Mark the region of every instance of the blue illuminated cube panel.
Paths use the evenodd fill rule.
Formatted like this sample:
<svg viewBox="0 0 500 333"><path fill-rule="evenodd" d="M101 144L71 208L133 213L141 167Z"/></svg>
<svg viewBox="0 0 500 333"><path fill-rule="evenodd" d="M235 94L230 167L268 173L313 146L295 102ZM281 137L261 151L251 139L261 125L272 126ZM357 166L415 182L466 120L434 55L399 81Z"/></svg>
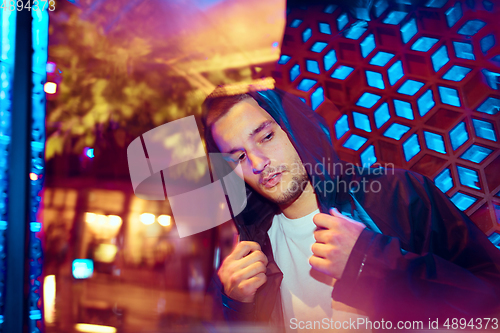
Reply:
<svg viewBox="0 0 500 333"><path fill-rule="evenodd" d="M455 52L455 56L458 58L471 60L475 60L475 56L473 50L473 45L467 42L452 42L454 47Z"/></svg>
<svg viewBox="0 0 500 333"><path fill-rule="evenodd" d="M325 71L329 71L332 67L337 61L335 50L330 50L324 57L324 65Z"/></svg>
<svg viewBox="0 0 500 333"><path fill-rule="evenodd" d="M297 28L302 22L302 20L298 19L296 19L292 21L290 25L290 27L295 28Z"/></svg>
<svg viewBox="0 0 500 333"><path fill-rule="evenodd" d="M354 68L346 66L341 65L332 73L331 77L337 79L343 80L345 79L353 72Z"/></svg>
<svg viewBox="0 0 500 333"><path fill-rule="evenodd" d="M366 74L367 82L369 86L380 89L384 89L385 87L382 74L377 72L371 71L367 71L365 72Z"/></svg>
<svg viewBox="0 0 500 333"><path fill-rule="evenodd" d="M450 28L454 26L458 21L463 16L462 5L460 2L456 2L454 6L450 7L445 13L448 27Z"/></svg>
<svg viewBox="0 0 500 333"><path fill-rule="evenodd" d="M448 53L446 45L442 45L431 57L431 59L434 71L437 72L446 64L448 63L449 59Z"/></svg>
<svg viewBox="0 0 500 333"><path fill-rule="evenodd" d="M312 30L309 28L307 28L307 30L306 28L302 34L302 39L304 43L308 41L311 38L312 34Z"/></svg>
<svg viewBox="0 0 500 333"><path fill-rule="evenodd" d="M376 163L394 163L396 167L414 170L432 179L438 188L449 196L456 206L463 211L471 212L481 196L481 205L491 205L500 198L500 186L494 175L499 166L500 63L498 17L499 4L491 0L451 0L399 1L375 0L370 11L358 12L356 17L339 6L333 5L308 5L307 9L291 9L280 56L277 65L277 86L297 93L315 110L320 110L326 119L336 119L330 123L335 149L351 162L372 165ZM500 235L500 221L489 221L493 229L484 231ZM334 104L338 110L331 108L332 115L320 107L327 102Z"/></svg>
<svg viewBox="0 0 500 333"><path fill-rule="evenodd" d="M307 92L308 91L315 85L317 81L310 79L303 79L299 84L297 88L300 90Z"/></svg>
<svg viewBox="0 0 500 333"><path fill-rule="evenodd" d="M383 51L379 52L371 59L369 63L372 65L384 67L394 56L394 54L386 52L381 52Z"/></svg>
<svg viewBox="0 0 500 333"><path fill-rule="evenodd" d="M367 140L366 138L353 134L348 138L344 144L344 147L353 150L359 150Z"/></svg>
<svg viewBox="0 0 500 333"><path fill-rule="evenodd" d="M371 132L371 128L369 118L366 114L364 114L357 112L353 112L353 114L354 124L356 128L363 130L367 132Z"/></svg>
<svg viewBox="0 0 500 333"><path fill-rule="evenodd" d="M421 149L420 145L418 141L418 135L416 134L412 134L407 141L403 143L403 148L406 161L409 161L421 151Z"/></svg>
<svg viewBox="0 0 500 333"><path fill-rule="evenodd" d="M364 20L359 20L354 24L349 27L344 33L345 38L351 39L354 40L358 40L367 30L366 26L367 26L366 22L362 21Z"/></svg>
<svg viewBox="0 0 500 333"><path fill-rule="evenodd" d="M453 180L451 176L450 170L446 167L434 180L435 184L442 192L446 192L452 188L453 186Z"/></svg>
<svg viewBox="0 0 500 333"><path fill-rule="evenodd" d="M418 39L417 39L413 45L412 44L411 49L416 51L425 52L429 51L438 41L438 39L436 38L426 37L422 37Z"/></svg>
<svg viewBox="0 0 500 333"><path fill-rule="evenodd" d="M458 91L455 89L449 87L439 86L438 89L441 100L442 103L445 104L453 106L460 107L461 105L461 101L458 95Z"/></svg>
<svg viewBox="0 0 500 333"><path fill-rule="evenodd" d="M340 139L344 134L348 132L350 128L349 129L348 120L348 116L346 115L341 116L335 125L335 131L337 139Z"/></svg>
<svg viewBox="0 0 500 333"><path fill-rule="evenodd" d="M400 30L403 43L407 43L408 42L416 35L418 31L417 24L415 18L413 18L407 22L402 26Z"/></svg>
<svg viewBox="0 0 500 333"><path fill-rule="evenodd" d="M306 60L306 67L307 71L316 74L320 74L320 71L318 62L313 60Z"/></svg>
<svg viewBox="0 0 500 333"><path fill-rule="evenodd" d="M342 13L337 19L337 26L339 31L343 29L347 24L349 20L347 13Z"/></svg>
<svg viewBox="0 0 500 333"><path fill-rule="evenodd" d="M420 116L422 116L422 117L428 113L435 105L435 103L432 90L428 90L420 96L417 100L417 105L419 112Z"/></svg>
<svg viewBox="0 0 500 333"><path fill-rule="evenodd" d="M390 118L389 108L387 103L383 103L374 113L376 127L379 128L383 126Z"/></svg>
<svg viewBox="0 0 500 333"><path fill-rule="evenodd" d="M324 91L322 87L318 87L311 95L311 106L313 110L316 110L319 105L324 101Z"/></svg>
<svg viewBox="0 0 500 333"><path fill-rule="evenodd" d="M376 46L375 41L374 35L373 34L369 34L360 44L362 56L365 58L366 57L374 50Z"/></svg>
<svg viewBox="0 0 500 333"><path fill-rule="evenodd" d="M403 135L407 133L410 129L410 127L401 124L395 123L388 128L384 134L385 137L391 138L395 140L400 140Z"/></svg>
<svg viewBox="0 0 500 333"><path fill-rule="evenodd" d="M441 8L449 1L447 0L427 0L425 4L426 7L433 8Z"/></svg>
<svg viewBox="0 0 500 333"><path fill-rule="evenodd" d="M452 81L457 82L458 82L462 81L471 70L471 69L466 67L460 66L456 65L458 66L454 66L443 75L443 79Z"/></svg>
<svg viewBox="0 0 500 333"><path fill-rule="evenodd" d="M403 83L399 89L396 91L401 94L414 96L424 85L424 83L418 81L412 80L407 80L407 81Z"/></svg>
<svg viewBox="0 0 500 333"><path fill-rule="evenodd" d="M409 13L402 11L391 11L383 21L383 23L387 24L396 25L400 23L407 15Z"/></svg>
<svg viewBox="0 0 500 333"><path fill-rule="evenodd" d="M450 198L453 203L461 210L463 211L469 208L473 203L477 201L477 199L473 197L463 193L458 192Z"/></svg>
<svg viewBox="0 0 500 333"><path fill-rule="evenodd" d="M459 177L459 180L462 185L470 187L476 189L480 189L479 185L479 181L478 172L475 170L459 166L457 166L458 173Z"/></svg>
<svg viewBox="0 0 500 333"><path fill-rule="evenodd" d="M497 114L500 109L500 99L495 97L488 97L477 109L477 111L493 115Z"/></svg>
<svg viewBox="0 0 500 333"><path fill-rule="evenodd" d="M364 152L360 154L361 162L364 167L369 167L373 165L377 160L375 153L375 150L373 145L370 145Z"/></svg>
<svg viewBox="0 0 500 333"><path fill-rule="evenodd" d="M300 66L297 64L290 69L290 81L294 81L300 74Z"/></svg>
<svg viewBox="0 0 500 333"><path fill-rule="evenodd" d="M473 119L473 126L475 130L476 136L487 140L493 141L497 141L496 131L495 130L493 124L487 121L480 120L478 119Z"/></svg>
<svg viewBox="0 0 500 333"><path fill-rule="evenodd" d="M323 50L328 44L324 42L317 42L315 43L314 43L310 50L313 52L317 53L321 53Z"/></svg>
<svg viewBox="0 0 500 333"><path fill-rule="evenodd" d="M404 75L403 69L402 62L398 60L388 69L388 72L389 82L391 86L397 83Z"/></svg>
<svg viewBox="0 0 500 333"><path fill-rule="evenodd" d="M496 41L494 35L488 35L480 40L480 45L481 51L485 54L495 45Z"/></svg>
<svg viewBox="0 0 500 333"><path fill-rule="evenodd" d="M281 55L279 60L278 63L279 64L283 65L284 64L288 63L288 62L291 58L291 56L285 55Z"/></svg>
<svg viewBox="0 0 500 333"><path fill-rule="evenodd" d="M321 33L328 34L330 35L331 33L331 29L329 24L328 23L320 22L319 25L319 29Z"/></svg>
<svg viewBox="0 0 500 333"><path fill-rule="evenodd" d="M452 148L455 150L462 146L469 138L467 130L464 122L461 122L453 129L449 132Z"/></svg>
<svg viewBox="0 0 500 333"><path fill-rule="evenodd" d="M356 103L357 106L360 106L366 108L370 108L374 106L380 99L381 97L378 95L366 92L366 93L363 94Z"/></svg>
<svg viewBox="0 0 500 333"><path fill-rule="evenodd" d="M487 24L481 20L477 19L473 20L471 20L466 22L458 31L458 34L469 36L475 35L477 33Z"/></svg>
<svg viewBox="0 0 500 333"><path fill-rule="evenodd" d="M443 137L440 135L435 133L424 131L424 136L426 143L427 147L431 150L444 154L446 153L445 145L444 144Z"/></svg>
<svg viewBox="0 0 500 333"><path fill-rule="evenodd" d="M480 163L486 158L493 152L493 150L477 145L472 145L471 147L462 154L461 158L470 161L474 163Z"/></svg>
<svg viewBox="0 0 500 333"><path fill-rule="evenodd" d="M411 103L405 101L399 100L394 100L395 111L397 116L412 120L414 119L414 117Z"/></svg>

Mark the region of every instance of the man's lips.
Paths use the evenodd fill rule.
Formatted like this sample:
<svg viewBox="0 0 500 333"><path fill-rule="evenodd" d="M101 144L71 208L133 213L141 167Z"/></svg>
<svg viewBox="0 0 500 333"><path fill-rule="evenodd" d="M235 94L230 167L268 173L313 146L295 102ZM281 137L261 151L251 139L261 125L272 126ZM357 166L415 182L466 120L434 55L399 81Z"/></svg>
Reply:
<svg viewBox="0 0 500 333"><path fill-rule="evenodd" d="M264 186L267 188L271 188L278 184L281 179L282 175L282 173L280 172L276 172L269 175L263 179L262 184Z"/></svg>

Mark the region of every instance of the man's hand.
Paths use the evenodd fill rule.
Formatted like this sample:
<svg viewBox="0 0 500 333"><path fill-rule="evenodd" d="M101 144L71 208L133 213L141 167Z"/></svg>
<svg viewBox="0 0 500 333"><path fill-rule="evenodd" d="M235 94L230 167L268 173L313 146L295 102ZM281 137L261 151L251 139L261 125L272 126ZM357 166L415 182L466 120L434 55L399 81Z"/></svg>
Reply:
<svg viewBox="0 0 500 333"><path fill-rule="evenodd" d="M366 226L359 222L353 220L343 215L335 208L330 208L330 215L321 213L317 214L313 217L313 221L319 228L313 233L316 241L311 248L314 255L308 260L313 268L330 276L336 279L340 279L346 265L349 256L359 236Z"/></svg>
<svg viewBox="0 0 500 333"><path fill-rule="evenodd" d="M218 275L224 287L225 294L231 298L238 301L251 303L254 299L257 289L264 284L267 280L265 273L268 262L266 255L262 252L259 244L251 241L241 241L232 252L223 262L218 272Z"/></svg>

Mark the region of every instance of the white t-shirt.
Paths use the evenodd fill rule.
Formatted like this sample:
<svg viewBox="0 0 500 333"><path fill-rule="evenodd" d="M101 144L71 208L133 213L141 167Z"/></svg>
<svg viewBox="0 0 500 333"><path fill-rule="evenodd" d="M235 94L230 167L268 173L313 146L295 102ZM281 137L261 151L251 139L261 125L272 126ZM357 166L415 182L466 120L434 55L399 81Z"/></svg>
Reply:
<svg viewBox="0 0 500 333"><path fill-rule="evenodd" d="M315 241L313 232L317 229L313 219L314 215L319 214L319 209L299 219L290 219L282 214L276 215L273 220L271 227L268 231L275 261L283 273L283 278L280 289L282 300L285 327L287 332L324 332L332 329L339 332L347 332L349 327L345 322L357 321L357 317L369 320L357 310L342 303L334 301L331 296L335 279L318 271L313 269L309 263L309 258L313 255L311 247ZM359 328L355 332L371 332Z"/></svg>

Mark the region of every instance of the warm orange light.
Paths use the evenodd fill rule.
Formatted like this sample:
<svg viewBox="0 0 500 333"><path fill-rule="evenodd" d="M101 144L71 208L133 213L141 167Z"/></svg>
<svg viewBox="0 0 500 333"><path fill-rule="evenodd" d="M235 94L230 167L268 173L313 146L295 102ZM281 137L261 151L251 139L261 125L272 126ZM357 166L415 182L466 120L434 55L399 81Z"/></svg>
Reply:
<svg viewBox="0 0 500 333"><path fill-rule="evenodd" d="M95 222L97 217L95 213L86 212L85 215L85 221L88 223L93 223Z"/></svg>
<svg viewBox="0 0 500 333"><path fill-rule="evenodd" d="M46 82L44 86L44 91L48 94L55 94L57 89L57 84L53 82Z"/></svg>
<svg viewBox="0 0 500 333"><path fill-rule="evenodd" d="M117 332L115 327L99 325L89 324L79 323L75 325L75 330L80 332L95 333L113 333Z"/></svg>
<svg viewBox="0 0 500 333"><path fill-rule="evenodd" d="M169 226L171 223L171 217L168 215L160 215L158 218L158 223L163 226Z"/></svg>
<svg viewBox="0 0 500 333"><path fill-rule="evenodd" d="M34 181L38 180L38 175L32 172L29 174L31 180Z"/></svg>
<svg viewBox="0 0 500 333"><path fill-rule="evenodd" d="M111 215L107 216L102 214L86 212L84 218L91 231L93 232L101 238L111 238L115 236L118 232L122 224L122 217L115 215Z"/></svg>
<svg viewBox="0 0 500 333"><path fill-rule="evenodd" d="M121 217L114 215L108 215L108 221L109 225L113 227L118 228L121 226L122 222L122 221Z"/></svg>
<svg viewBox="0 0 500 333"><path fill-rule="evenodd" d="M140 221L145 225L150 225L154 223L155 221L155 215L150 213L144 213L140 215Z"/></svg>
<svg viewBox="0 0 500 333"><path fill-rule="evenodd" d="M44 278L43 290L45 322L50 324L54 322L55 316L55 306L56 286L55 275L49 275Z"/></svg>
<svg viewBox="0 0 500 333"><path fill-rule="evenodd" d="M94 254L94 258L95 260L100 262L109 263L113 262L116 256L118 249L116 245L111 244L107 244L101 243L96 248Z"/></svg>

